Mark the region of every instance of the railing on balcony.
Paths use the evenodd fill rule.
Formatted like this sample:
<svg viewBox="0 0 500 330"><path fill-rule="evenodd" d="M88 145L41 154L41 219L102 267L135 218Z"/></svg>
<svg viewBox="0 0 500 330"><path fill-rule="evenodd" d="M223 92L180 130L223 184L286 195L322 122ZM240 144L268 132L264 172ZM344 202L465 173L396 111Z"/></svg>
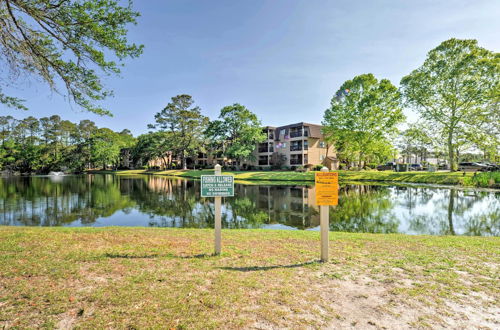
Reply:
<svg viewBox="0 0 500 330"><path fill-rule="evenodd" d="M273 146L268 146L270 147L259 147L258 150L259 153L266 152L274 152L274 150Z"/></svg>
<svg viewBox="0 0 500 330"><path fill-rule="evenodd" d="M302 149L302 145L290 145L290 151L301 151Z"/></svg>
<svg viewBox="0 0 500 330"><path fill-rule="evenodd" d="M290 159L290 164L293 165L302 165L302 159Z"/></svg>
<svg viewBox="0 0 500 330"><path fill-rule="evenodd" d="M298 137L302 136L302 132L300 131L291 131L290 134L290 138Z"/></svg>
<svg viewBox="0 0 500 330"><path fill-rule="evenodd" d="M258 163L260 165L268 165L268 161L266 160L259 160Z"/></svg>

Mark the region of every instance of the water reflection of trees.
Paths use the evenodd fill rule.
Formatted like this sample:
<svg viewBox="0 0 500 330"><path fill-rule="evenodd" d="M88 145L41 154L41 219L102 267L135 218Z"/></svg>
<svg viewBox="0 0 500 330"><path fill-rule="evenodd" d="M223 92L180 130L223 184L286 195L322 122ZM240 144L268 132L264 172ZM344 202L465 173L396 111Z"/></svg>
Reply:
<svg viewBox="0 0 500 330"><path fill-rule="evenodd" d="M453 189L425 189L432 193L432 198L425 201L425 203L420 203L420 206L425 206L425 214L412 214L410 211L405 220L409 223L409 228L412 233L420 234L441 235L455 235L496 236L500 236L500 195L482 191L464 191ZM422 188L404 188L412 194L414 194Z"/></svg>
<svg viewBox="0 0 500 330"><path fill-rule="evenodd" d="M110 216L119 210L126 210L135 205L132 201L121 194L119 186L120 182L118 178L110 175L91 175L78 177L66 177L62 180L54 182L47 177L32 177L10 178L0 180L0 224L5 225L54 226L71 223L78 220L86 224L95 222L97 218Z"/></svg>
<svg viewBox="0 0 500 330"><path fill-rule="evenodd" d="M109 175L67 176L59 181L54 181L47 177L13 178L0 180L0 225L36 225L51 226L69 224L78 221L84 224L94 224L97 219L108 217L119 211L126 213L137 210L141 221L152 226L175 227L212 228L214 223L214 211L213 198L201 198L199 181L152 176L136 177L123 177ZM349 185L341 188L339 196L339 205L330 211L330 227L333 231L392 233L402 230L409 233L428 234L500 235L500 194L474 191L460 191L451 189ZM223 198L223 228L257 228L272 224L281 224L301 229L319 226L319 212L315 202L315 186L279 186L235 185L235 198Z"/></svg>
<svg viewBox="0 0 500 330"><path fill-rule="evenodd" d="M396 216L392 213L393 203L390 188L382 186L349 185L342 188L339 194L339 204L334 209L330 211L330 229L334 231L360 232L379 233L394 233L398 232L399 221Z"/></svg>

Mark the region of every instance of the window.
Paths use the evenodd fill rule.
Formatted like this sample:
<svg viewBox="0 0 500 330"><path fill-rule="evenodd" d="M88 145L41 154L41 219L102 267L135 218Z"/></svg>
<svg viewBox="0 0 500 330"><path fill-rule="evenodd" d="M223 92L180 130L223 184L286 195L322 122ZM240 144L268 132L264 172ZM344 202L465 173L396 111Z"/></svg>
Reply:
<svg viewBox="0 0 500 330"><path fill-rule="evenodd" d="M304 140L303 143L304 150L308 150L308 141L306 140Z"/></svg>
<svg viewBox="0 0 500 330"><path fill-rule="evenodd" d="M320 141L319 143L319 147L322 148L326 148L326 143L324 141Z"/></svg>
<svg viewBox="0 0 500 330"><path fill-rule="evenodd" d="M280 131L280 135L285 135L286 130L285 129L281 129Z"/></svg>
<svg viewBox="0 0 500 330"><path fill-rule="evenodd" d="M325 159L325 155L320 155L320 161L323 161Z"/></svg>

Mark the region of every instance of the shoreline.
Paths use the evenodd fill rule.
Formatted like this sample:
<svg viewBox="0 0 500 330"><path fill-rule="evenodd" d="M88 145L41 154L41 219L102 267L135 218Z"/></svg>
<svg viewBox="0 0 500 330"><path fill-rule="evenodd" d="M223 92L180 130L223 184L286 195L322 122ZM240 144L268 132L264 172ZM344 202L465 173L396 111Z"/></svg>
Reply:
<svg viewBox="0 0 500 330"><path fill-rule="evenodd" d="M357 172L353 171L334 171L339 173L339 180L342 182L364 182L402 184L422 184L431 185L439 187L455 187L477 189L487 189L492 191L496 191L500 189L500 185L482 186L468 185L464 184L464 178L473 178L473 173L469 172L465 173L461 172L413 172L361 171ZM300 182L301 184L314 183L314 171L306 172L276 171L223 171L223 174L233 175L236 181L261 182ZM92 170L85 173L92 174L136 175L155 175L199 179L201 175L209 175L213 174L213 170L167 170L161 171L139 170L120 170L114 171Z"/></svg>

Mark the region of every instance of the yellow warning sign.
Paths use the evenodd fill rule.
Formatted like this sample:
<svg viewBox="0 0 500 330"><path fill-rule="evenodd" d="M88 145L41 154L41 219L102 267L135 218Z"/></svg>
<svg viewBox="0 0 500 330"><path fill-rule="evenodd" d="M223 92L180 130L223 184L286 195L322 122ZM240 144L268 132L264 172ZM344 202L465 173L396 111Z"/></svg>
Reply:
<svg viewBox="0 0 500 330"><path fill-rule="evenodd" d="M315 175L316 199L316 205L338 205L338 194L339 190L338 177L338 173L334 172L316 172Z"/></svg>

